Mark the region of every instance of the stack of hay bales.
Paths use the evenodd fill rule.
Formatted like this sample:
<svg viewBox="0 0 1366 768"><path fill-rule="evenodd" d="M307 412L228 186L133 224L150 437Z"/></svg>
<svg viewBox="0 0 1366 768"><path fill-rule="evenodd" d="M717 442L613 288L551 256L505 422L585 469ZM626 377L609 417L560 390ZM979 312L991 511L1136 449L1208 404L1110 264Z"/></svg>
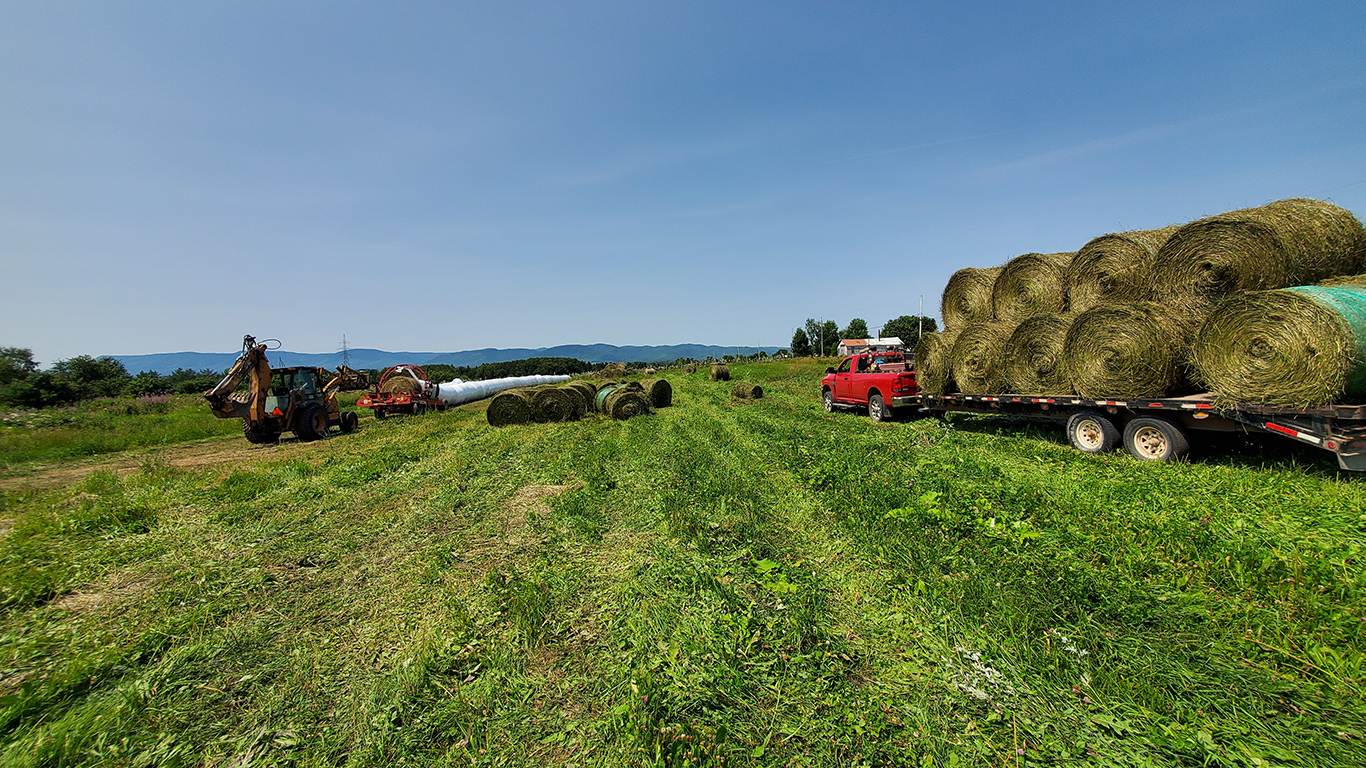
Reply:
<svg viewBox="0 0 1366 768"><path fill-rule="evenodd" d="M924 335L916 349L919 385L925 394L1077 394L1087 397L1159 397L1205 387L1225 400L1303 406L1326 403L1340 396L1366 396L1366 278L1343 277L1366 272L1366 231L1350 212L1321 200L1291 199L1160 229L1110 234L1093 239L1074 254L1025 254L996 269L962 269L948 281L941 305L945 331Z"/></svg>
<svg viewBox="0 0 1366 768"><path fill-rule="evenodd" d="M647 413L653 409L672 406L672 387L666 380L628 381L606 382L599 388L585 380L579 379L565 384L504 391L490 401L486 415L491 426L504 426L579 420L593 413L599 413L609 418L620 420Z"/></svg>

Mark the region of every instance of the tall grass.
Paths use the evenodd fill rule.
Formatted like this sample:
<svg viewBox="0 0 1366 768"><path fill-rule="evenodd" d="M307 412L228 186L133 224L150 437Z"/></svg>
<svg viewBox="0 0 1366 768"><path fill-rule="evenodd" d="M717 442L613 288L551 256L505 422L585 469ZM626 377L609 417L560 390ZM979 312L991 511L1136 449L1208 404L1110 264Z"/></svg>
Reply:
<svg viewBox="0 0 1366 768"><path fill-rule="evenodd" d="M1366 705L1361 704L1363 483L1306 454L1250 449L1174 467L1078 455L1051 431L978 417L875 426L860 416L822 413L816 394L823 361L735 365L735 377L763 383L766 399L734 402L726 384L674 375L675 406L638 419L489 428L477 404L421 418L370 422L358 434L252 452L246 465L189 471L148 463L136 474L95 473L72 486L0 494L0 711L0 764L13 765L670 765L1351 765L1365 763Z"/></svg>

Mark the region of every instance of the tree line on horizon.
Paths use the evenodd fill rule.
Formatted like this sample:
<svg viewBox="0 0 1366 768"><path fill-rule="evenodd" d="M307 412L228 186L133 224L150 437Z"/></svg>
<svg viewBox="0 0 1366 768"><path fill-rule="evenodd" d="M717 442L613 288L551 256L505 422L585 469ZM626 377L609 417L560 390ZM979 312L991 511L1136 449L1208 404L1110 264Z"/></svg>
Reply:
<svg viewBox="0 0 1366 768"><path fill-rule="evenodd" d="M841 339L859 339L872 337L866 322L863 318L854 318L842 329L833 319L822 322L808 318L803 327L798 327L794 332L790 348L791 354L796 357L817 356L826 357L835 356ZM878 337L883 338L898 337L908 350L914 350L923 329L924 334L939 330L935 318L913 315L903 315L887 321L881 328Z"/></svg>

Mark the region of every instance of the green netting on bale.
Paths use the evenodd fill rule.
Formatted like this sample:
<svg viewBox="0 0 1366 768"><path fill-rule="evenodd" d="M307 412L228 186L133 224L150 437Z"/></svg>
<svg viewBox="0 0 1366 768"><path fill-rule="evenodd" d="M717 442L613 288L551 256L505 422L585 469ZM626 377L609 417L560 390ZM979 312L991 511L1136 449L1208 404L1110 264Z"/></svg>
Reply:
<svg viewBox="0 0 1366 768"><path fill-rule="evenodd" d="M1233 296L1221 303L1202 326L1191 349L1191 362L1198 380L1225 403L1256 403L1297 408L1314 407L1346 399L1358 400L1366 395L1366 286L1340 285L1332 286L1305 286Z"/></svg>
<svg viewBox="0 0 1366 768"><path fill-rule="evenodd" d="M1015 328L1015 324L990 322L972 325L962 330L955 339L950 360L953 380L957 385L959 391L966 394L989 395L1002 393L1005 388L1005 347Z"/></svg>
<svg viewBox="0 0 1366 768"><path fill-rule="evenodd" d="M1005 378L1006 390L1012 393L1029 395L1070 394L1072 390L1062 363L1064 344L1067 332L1075 316L1070 314L1036 316L1023 321L1011 335L1006 345L1005 362Z"/></svg>
<svg viewBox="0 0 1366 768"><path fill-rule="evenodd" d="M992 295L995 281L1003 267L981 268L968 267L957 271L949 279L941 299L941 315L946 330L957 331L971 323L989 321L993 318Z"/></svg>
<svg viewBox="0 0 1366 768"><path fill-rule="evenodd" d="M1048 254L1028 253L1011 259L1001 270L994 282L992 292L992 310L994 319L999 322L1016 323L1037 315L1061 313L1066 307L1066 274L1075 254L1069 252Z"/></svg>
<svg viewBox="0 0 1366 768"><path fill-rule="evenodd" d="M954 331L924 333L917 343L915 353L917 382L921 392L927 395L938 396L954 391L951 365L953 344L958 334Z"/></svg>
<svg viewBox="0 0 1366 768"><path fill-rule="evenodd" d="M1366 231L1349 211L1322 201L1296 198L1207 218L1181 227L1159 250L1152 269L1153 298L1167 304L1200 307L1206 313L1225 297L1243 292L1313 284L1330 277L1360 273L1366 265Z"/></svg>
<svg viewBox="0 0 1366 768"><path fill-rule="evenodd" d="M1198 322L1178 308L1155 302L1125 302L1100 305L1077 315L1069 327L1064 343L1063 362L1065 373L1076 394L1090 398L1158 397L1178 393L1187 383L1185 356Z"/></svg>
<svg viewBox="0 0 1366 768"><path fill-rule="evenodd" d="M573 420L575 409L569 395L558 387L547 386L534 389L531 395L531 401L534 413L534 420L539 423L561 422Z"/></svg>
<svg viewBox="0 0 1366 768"><path fill-rule="evenodd" d="M1108 234L1092 239L1078 251L1067 270L1066 277L1067 311L1074 313L1080 312L1102 303L1145 300L1152 294L1151 275L1152 265L1160 249L1180 227L1171 226L1159 229Z"/></svg>
<svg viewBox="0 0 1366 768"><path fill-rule="evenodd" d="M653 408L669 407L672 403L672 386L666 379L648 379L642 381L641 384Z"/></svg>
<svg viewBox="0 0 1366 768"><path fill-rule="evenodd" d="M487 418L490 425L497 427L513 425L522 425L531 423L535 415L529 398L524 390L508 390L495 395L490 402L487 409Z"/></svg>

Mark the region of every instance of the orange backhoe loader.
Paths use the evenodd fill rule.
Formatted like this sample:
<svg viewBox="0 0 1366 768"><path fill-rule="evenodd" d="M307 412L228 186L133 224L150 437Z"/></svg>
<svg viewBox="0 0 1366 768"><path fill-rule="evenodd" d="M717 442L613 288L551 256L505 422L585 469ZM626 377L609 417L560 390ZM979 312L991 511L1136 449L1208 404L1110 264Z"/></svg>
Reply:
<svg viewBox="0 0 1366 768"><path fill-rule="evenodd" d="M242 418L244 435L250 443L274 443L285 432L292 431L299 439L307 441L325 438L333 425L348 433L356 429L359 417L353 412L340 412L336 397L347 377L345 372L339 375L320 367L298 366L271 369L266 356L267 346L249 335L244 337L243 352L222 380L205 394L214 415L220 418ZM249 382L245 393L236 391L245 378Z"/></svg>

